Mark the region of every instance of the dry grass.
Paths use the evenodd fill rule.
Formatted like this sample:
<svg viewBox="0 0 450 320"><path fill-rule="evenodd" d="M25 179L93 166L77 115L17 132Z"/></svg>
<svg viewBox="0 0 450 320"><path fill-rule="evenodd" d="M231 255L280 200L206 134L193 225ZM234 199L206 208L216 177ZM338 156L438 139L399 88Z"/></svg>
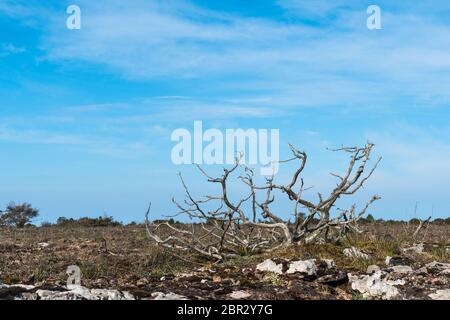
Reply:
<svg viewBox="0 0 450 320"><path fill-rule="evenodd" d="M202 266L213 266L211 264L191 255L176 256L171 252L156 246L148 240L143 226L134 226L101 227L91 228L87 227L75 228L52 227L17 229L0 229L0 282L9 283L23 283L30 284L43 283L64 284L67 277L65 271L69 265L79 265L83 275L83 284L87 286L106 286L123 287L142 278L149 278L189 271ZM224 263L219 267L224 268L232 266L249 266L266 257L276 257L294 259L321 258L334 260L340 269L349 270L365 270L369 264L383 264L386 256L394 256L400 254L401 248L412 245L411 235L415 227L402 224L375 223L363 226L365 232L361 235L346 238L339 244L296 245L269 255L257 256L244 256ZM426 253L416 258L426 261L438 260L444 262L450 262L450 225L431 225L423 240L427 243ZM352 245L370 253L371 260L352 259L344 256L342 250ZM38 243L49 243L48 247L43 248Z"/></svg>

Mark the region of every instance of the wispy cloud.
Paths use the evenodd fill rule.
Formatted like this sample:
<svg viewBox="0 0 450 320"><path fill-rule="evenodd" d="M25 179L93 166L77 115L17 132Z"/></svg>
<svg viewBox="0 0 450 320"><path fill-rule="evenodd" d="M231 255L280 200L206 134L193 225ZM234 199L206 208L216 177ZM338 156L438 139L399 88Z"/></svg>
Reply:
<svg viewBox="0 0 450 320"><path fill-rule="evenodd" d="M98 116L103 123L115 124L158 123L173 123L191 121L199 119L210 120L231 118L238 119L272 118L286 116L288 111L284 110L280 110L276 108L275 102L269 103L264 99L250 99L236 100L223 98L209 99L205 99L193 97L168 96L162 97L158 96L136 99L128 102L118 103L111 103L65 107L61 109L62 114L72 115L80 118L99 120Z"/></svg>
<svg viewBox="0 0 450 320"><path fill-rule="evenodd" d="M5 43L0 46L0 57L2 57L14 54L18 54L26 52L26 49L22 47L18 47L13 44L9 43Z"/></svg>
<svg viewBox="0 0 450 320"><path fill-rule="evenodd" d="M104 137L76 134L70 134L63 132L59 132L56 130L32 129L22 128L14 128L3 125L0 128L0 142L19 144L61 146L67 149L81 148L81 152L86 152L104 155L115 158L136 158L151 154L153 149L149 146L148 141L122 141Z"/></svg>
<svg viewBox="0 0 450 320"><path fill-rule="evenodd" d="M258 100L232 101L217 98L213 100L190 97L168 96L162 97L158 96L136 99L126 102L65 106L54 108L47 111L43 111L34 116L29 115L0 118L0 141L19 144L58 145L69 148L119 157L139 157L159 149L163 143L169 141L171 131L180 126L190 126L194 120L213 121L219 121L245 119L265 119L285 116L287 113L272 107L258 107Z"/></svg>
<svg viewBox="0 0 450 320"><path fill-rule="evenodd" d="M3 141L17 143L45 144L79 145L83 144L87 141L78 136L71 135L62 133L57 134L53 132L44 131L40 130L31 130L27 129L21 130L14 129L4 126L0 126L0 140Z"/></svg>
<svg viewBox="0 0 450 320"><path fill-rule="evenodd" d="M116 73L127 79L142 81L158 78L188 78L216 77L223 88L235 87L237 91L250 87L276 99L300 106L361 105L396 105L399 96L416 105L435 104L441 105L450 102L450 95L444 84L450 82L450 44L447 40L450 36L450 27L440 19L432 4L420 4L416 10L408 10L408 4L391 4L382 0L383 18L383 29L374 33L365 28L366 6L358 1L324 1L282 0L277 3L291 15L313 18L324 23L315 25L301 19L293 22L267 18L249 18L208 10L183 1L171 1L170 5L155 1L138 0L128 4L117 0L108 1L107 6L95 2L82 0L78 3L82 7L83 30L67 32L58 18L46 19L42 43L46 59L57 62L86 63L103 67L107 72Z"/></svg>
<svg viewBox="0 0 450 320"><path fill-rule="evenodd" d="M42 99L15 102L7 84L3 90L8 104L0 121L0 140L4 143L58 146L116 157L146 156L151 153L159 155L152 161L161 161L170 152L160 151L170 147L170 131L179 126L190 126L193 120L203 120L220 127L227 125L282 127L282 140L305 145L314 152L318 148L372 140L385 159L371 186L392 195L385 208L398 203L397 195L407 202L424 194L432 201L437 197L445 198L446 187L442 181L448 180L448 166L450 130L448 122L450 97L450 27L448 23L450 1L377 1L382 10L382 30L370 31L366 28L366 9L371 1L349 0L273 0L280 8L281 14L239 14L239 10L231 12L207 9L208 2L139 0L77 1L82 11L82 30L65 29L65 1L0 0L0 14L32 30L30 43L9 40L0 46L0 56L29 57L27 68L14 88L25 99L31 94ZM314 160L315 169L331 160L325 156ZM406 125L395 122L402 117ZM62 87L70 90L58 90L60 79Z"/></svg>

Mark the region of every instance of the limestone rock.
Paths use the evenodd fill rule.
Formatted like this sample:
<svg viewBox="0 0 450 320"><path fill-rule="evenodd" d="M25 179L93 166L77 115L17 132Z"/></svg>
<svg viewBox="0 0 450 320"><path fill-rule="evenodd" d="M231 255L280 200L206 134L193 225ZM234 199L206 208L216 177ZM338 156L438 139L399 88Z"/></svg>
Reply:
<svg viewBox="0 0 450 320"><path fill-rule="evenodd" d="M403 253L414 253L419 254L423 253L424 249L424 244L422 243L418 243L420 244L416 244L410 247L401 249Z"/></svg>
<svg viewBox="0 0 450 320"><path fill-rule="evenodd" d="M311 259L309 260L299 261L295 261L290 264L289 268L286 273L288 274L301 273L306 274L312 276L317 274L317 270L316 261L315 259Z"/></svg>
<svg viewBox="0 0 450 320"><path fill-rule="evenodd" d="M246 299L252 296L251 295L249 292L241 290L237 291L234 291L228 296L232 299L238 300L242 299Z"/></svg>
<svg viewBox="0 0 450 320"><path fill-rule="evenodd" d="M370 257L368 254L364 253L359 249L355 247L350 247L352 248L347 248L343 250L343 254L347 257L352 258L356 258L366 260L370 259Z"/></svg>
<svg viewBox="0 0 450 320"><path fill-rule="evenodd" d="M15 285L9 286L0 284L0 289L6 290L6 289L15 294L11 297L17 300L135 300L134 296L127 292L123 292L118 290L96 289L90 289L80 286L74 286L70 288L61 287L54 290L40 289L30 285Z"/></svg>
<svg viewBox="0 0 450 320"><path fill-rule="evenodd" d="M385 265L389 266L391 262L392 257L388 256L386 256L385 261Z"/></svg>
<svg viewBox="0 0 450 320"><path fill-rule="evenodd" d="M381 270L379 266L375 265L372 265L368 266L368 267L366 271L367 274L372 274Z"/></svg>
<svg viewBox="0 0 450 320"><path fill-rule="evenodd" d="M281 264L276 264L273 260L269 259L268 259L263 262L259 264L256 266L256 270L263 272L270 272L278 274L282 274L283 272L283 265Z"/></svg>
<svg viewBox="0 0 450 320"><path fill-rule="evenodd" d="M436 291L437 292L433 294L429 294L429 297L434 300L450 300L450 289L446 289L444 290L440 290Z"/></svg>
<svg viewBox="0 0 450 320"><path fill-rule="evenodd" d="M174 293L168 292L170 293L155 292L150 295L155 299L153 300L187 300L187 298L183 296Z"/></svg>
<svg viewBox="0 0 450 320"><path fill-rule="evenodd" d="M389 268L389 272L390 271L394 273L402 274L411 273L413 272L413 269L409 266L400 265L396 265Z"/></svg>
<svg viewBox="0 0 450 320"><path fill-rule="evenodd" d="M336 267L336 265L334 261L335 260L329 259L324 259L321 261L325 262L325 265L326 263L328 269L332 269Z"/></svg>
<svg viewBox="0 0 450 320"><path fill-rule="evenodd" d="M360 276L348 274L352 289L357 291L363 294L363 297L369 297L380 298L389 300L399 298L401 292L394 285L402 285L406 284L404 280L391 281L383 278L383 272L378 271L371 275L366 275Z"/></svg>
<svg viewBox="0 0 450 320"><path fill-rule="evenodd" d="M65 291L37 290L36 293L40 300L134 300L133 296L127 292L123 292L118 290L98 289L90 289L80 286L75 286L68 291Z"/></svg>

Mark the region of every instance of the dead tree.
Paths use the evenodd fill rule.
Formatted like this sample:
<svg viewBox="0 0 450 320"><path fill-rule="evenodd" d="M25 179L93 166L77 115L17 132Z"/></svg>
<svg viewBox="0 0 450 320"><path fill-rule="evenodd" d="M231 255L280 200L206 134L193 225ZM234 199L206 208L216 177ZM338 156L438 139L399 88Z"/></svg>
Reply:
<svg viewBox="0 0 450 320"><path fill-rule="evenodd" d="M293 157L280 163L299 161L298 167L287 184L277 184L273 175L265 179L265 184L260 186L255 183L254 171L241 163L242 156L238 157L233 167L224 169L221 177L212 177L201 167L197 166L201 174L205 176L208 182L218 184L221 193L216 196L209 195L199 200L194 199L180 173L180 179L185 191L185 199L182 203L172 199L179 211L176 215L186 215L193 222L180 226L176 226L167 222L155 225L150 224L148 217L150 209L146 212L146 226L149 237L161 246L173 249L196 252L203 256L219 260L235 257L243 254L274 250L283 246L301 242L309 243L323 241L327 242L337 240L350 231L360 232L356 223L366 212L371 204L381 198L375 195L359 211L355 203L348 209L337 209L336 204L340 198L353 195L364 186L365 182L370 178L381 160L377 160L371 168L367 169L374 144L369 143L362 147L344 147L331 151L349 154L350 158L347 170L342 174L330 173L339 181L326 197L321 193L317 193L317 201L307 200L304 194L311 189L306 188L302 176L307 163L307 154L290 145ZM292 202L294 219L293 223L272 210L271 207L275 200L275 192ZM235 201L231 200L228 192L230 177L240 171L238 179L249 188L248 194Z"/></svg>

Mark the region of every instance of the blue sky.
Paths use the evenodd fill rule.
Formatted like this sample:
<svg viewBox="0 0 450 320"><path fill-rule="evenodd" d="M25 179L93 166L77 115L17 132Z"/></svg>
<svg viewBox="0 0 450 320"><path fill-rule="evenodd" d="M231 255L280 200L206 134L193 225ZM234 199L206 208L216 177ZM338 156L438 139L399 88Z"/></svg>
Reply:
<svg viewBox="0 0 450 320"><path fill-rule="evenodd" d="M191 167L170 164L171 132L180 127L191 129L195 120L203 120L206 127L225 128L280 128L282 154L287 156L287 142L292 143L310 153L310 162L305 174L305 182L314 187L312 195L334 184L329 172L344 170L346 159L326 151L327 147L364 144L368 140L376 144L375 153L384 157L379 169L355 201L361 203L375 192L384 198L370 210L376 217L406 219L413 218L415 202L419 203L418 217L429 216L434 205L434 216L448 217L450 213L448 182L450 178L450 3L446 1L373 1L273 0L119 1L14 1L0 0L0 168L0 206L5 206L9 201L30 202L41 210L41 220L54 220L58 217L98 216L105 212L123 221L141 220L148 202L152 200L155 216L174 213L171 196L182 196L176 173L181 170L197 196L212 190ZM366 10L369 4L378 4L382 11L382 30L366 29ZM68 30L66 8L72 4L81 6L82 30ZM288 216L292 208L286 202L278 208ZM278 178L282 181L290 174L288 168L281 170Z"/></svg>

